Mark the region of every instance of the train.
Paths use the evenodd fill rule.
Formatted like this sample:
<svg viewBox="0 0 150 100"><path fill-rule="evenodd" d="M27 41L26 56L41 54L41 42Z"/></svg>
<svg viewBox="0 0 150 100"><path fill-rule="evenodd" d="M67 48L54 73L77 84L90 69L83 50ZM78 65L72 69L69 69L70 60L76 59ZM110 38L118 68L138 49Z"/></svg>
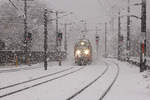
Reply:
<svg viewBox="0 0 150 100"><path fill-rule="evenodd" d="M74 48L74 54L75 64L80 65L80 66L83 65L91 64L92 62L92 46L89 40L85 38L80 39L75 45Z"/></svg>

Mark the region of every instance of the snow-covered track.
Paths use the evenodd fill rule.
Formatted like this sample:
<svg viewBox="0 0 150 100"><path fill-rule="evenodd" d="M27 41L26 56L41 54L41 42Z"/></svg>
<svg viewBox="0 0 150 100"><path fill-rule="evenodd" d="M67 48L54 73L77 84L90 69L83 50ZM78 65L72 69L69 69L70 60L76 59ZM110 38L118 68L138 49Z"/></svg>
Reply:
<svg viewBox="0 0 150 100"><path fill-rule="evenodd" d="M0 73L6 73L11 72L15 72L23 70L30 70L34 69L41 68L41 66L35 67L36 66L32 67L28 67L20 68L16 68L8 69L0 70Z"/></svg>
<svg viewBox="0 0 150 100"><path fill-rule="evenodd" d="M68 98L65 100L70 100L74 98L78 95L89 87L102 77L107 71L109 68L108 63L105 62L106 66L107 66L103 72L97 77L92 81L84 87L82 88L78 91Z"/></svg>
<svg viewBox="0 0 150 100"><path fill-rule="evenodd" d="M113 62L117 67L117 72L115 77L110 85L106 90L107 91L104 91L102 95L99 99L99 100L103 100L104 98L110 90L113 85L116 81L119 75L120 69L118 64Z"/></svg>
<svg viewBox="0 0 150 100"><path fill-rule="evenodd" d="M34 81L40 79L54 75L60 73L67 71L72 69L73 67L66 69L53 73L42 76L29 80L21 82L14 84L2 87L0 87L0 90L6 89L12 87L22 84Z"/></svg>
<svg viewBox="0 0 150 100"><path fill-rule="evenodd" d="M85 68L86 67L74 68L76 67L73 67L60 71L50 74L43 76L30 80L14 84L0 88L0 98L6 97L7 96L12 95L19 92L35 87L43 84L46 83L53 81L57 79L59 79L66 76L74 73L80 71L80 70Z"/></svg>
<svg viewBox="0 0 150 100"><path fill-rule="evenodd" d="M119 75L120 70L118 64L117 64L113 62L108 61L104 63L107 65L105 66L107 66L102 73L93 80L90 81L92 82L88 82L90 83L86 85L82 88L76 92L72 95L67 98L66 100L84 100L88 99L93 100L103 100L104 98L110 90L115 82L116 82L117 78Z"/></svg>

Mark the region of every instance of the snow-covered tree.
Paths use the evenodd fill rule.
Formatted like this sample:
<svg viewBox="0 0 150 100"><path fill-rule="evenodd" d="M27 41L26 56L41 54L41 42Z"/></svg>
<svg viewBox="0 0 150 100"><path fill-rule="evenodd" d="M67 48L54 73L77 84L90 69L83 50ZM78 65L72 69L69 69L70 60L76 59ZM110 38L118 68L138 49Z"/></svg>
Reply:
<svg viewBox="0 0 150 100"><path fill-rule="evenodd" d="M15 50L19 50L23 49L24 31L24 2L22 1L14 0L13 2L17 8L17 9L9 3L7 2L3 2L0 7L0 21L1 19L0 28L0 39L4 41L6 44L6 49L10 50L14 49ZM29 45L31 50L43 50L43 46L44 42L43 43L44 37L44 33L43 35L44 30L43 26L44 22L43 13L44 15L44 8L47 8L46 5L38 1L28 1L27 12L27 20L28 32L32 33L32 41ZM48 40L49 50L55 48L51 46L54 45L55 45L54 39L54 32L53 30L54 28L51 22L49 22L48 25ZM51 17L52 16L48 15L49 19L51 19Z"/></svg>

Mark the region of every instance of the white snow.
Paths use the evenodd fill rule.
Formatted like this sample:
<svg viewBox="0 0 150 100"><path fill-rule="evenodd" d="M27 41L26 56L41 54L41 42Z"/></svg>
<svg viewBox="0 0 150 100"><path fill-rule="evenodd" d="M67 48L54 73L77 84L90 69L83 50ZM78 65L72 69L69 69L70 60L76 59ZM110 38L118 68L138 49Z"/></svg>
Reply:
<svg viewBox="0 0 150 100"><path fill-rule="evenodd" d="M99 100L102 95L103 95L104 91L106 91L108 87L109 87L113 80L116 75L117 69L117 67L113 65L111 66L109 66L109 68L107 72L105 73L107 74L105 74L96 82L91 86L88 88L86 89L88 90L82 91L84 92L80 94L75 98L72 100Z"/></svg>
<svg viewBox="0 0 150 100"><path fill-rule="evenodd" d="M127 63L121 62L119 62L120 70L120 74L116 83L112 88L108 95L105 98L105 100L149 100L150 96L150 89L146 88L146 86L147 86L145 81L143 77L142 78L142 74L139 73L139 68L137 66L131 65Z"/></svg>
<svg viewBox="0 0 150 100"><path fill-rule="evenodd" d="M124 62L119 62L115 60L110 59L105 61L112 65L109 68L108 72L100 79L93 84L75 98L73 99L78 100L97 100L101 95L104 91L101 90L106 90L106 89L113 79L116 72L116 68L115 64L112 63L114 62L119 63L120 69L120 74L117 80L110 91L109 92L104 99L105 100L149 100L150 96L150 89L147 84L150 82L148 78L147 79L143 78L143 75L147 74L147 72L143 73L139 73L139 68L137 67ZM88 65L83 69L79 71L61 78L29 89L23 91L0 99L3 100L65 100L79 90L84 87L92 81L97 77L105 70L106 66L102 59L98 60L100 61L94 62L93 61L92 65ZM44 64L38 64L35 66L41 66L41 68L34 69L30 70L23 70L14 72L2 73L0 75L0 87L6 86L11 84L14 83L20 82L34 78L51 73L52 73L65 69L73 67L76 69L81 68L81 67L74 64L70 61L64 61L66 62L62 62L62 66L58 66L58 62L49 62L48 64L49 66L47 71L44 70L43 65ZM49 77L49 79L53 78L58 76L54 75L53 77ZM4 94L3 93L0 89L0 94ZM40 80L44 82L44 79ZM27 84L31 86L31 83ZM9 92L13 90L8 91Z"/></svg>

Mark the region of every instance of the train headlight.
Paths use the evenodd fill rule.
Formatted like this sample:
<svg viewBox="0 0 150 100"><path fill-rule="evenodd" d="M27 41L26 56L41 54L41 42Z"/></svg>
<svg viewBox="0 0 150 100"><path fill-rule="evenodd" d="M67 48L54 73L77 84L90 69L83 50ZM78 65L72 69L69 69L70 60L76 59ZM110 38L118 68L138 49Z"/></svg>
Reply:
<svg viewBox="0 0 150 100"><path fill-rule="evenodd" d="M79 43L83 46L85 43L83 42Z"/></svg>
<svg viewBox="0 0 150 100"><path fill-rule="evenodd" d="M89 50L87 49L83 51L85 52L84 53L87 55L89 54Z"/></svg>
<svg viewBox="0 0 150 100"><path fill-rule="evenodd" d="M76 54L78 57L81 53L81 51L79 50L78 51L77 49Z"/></svg>

